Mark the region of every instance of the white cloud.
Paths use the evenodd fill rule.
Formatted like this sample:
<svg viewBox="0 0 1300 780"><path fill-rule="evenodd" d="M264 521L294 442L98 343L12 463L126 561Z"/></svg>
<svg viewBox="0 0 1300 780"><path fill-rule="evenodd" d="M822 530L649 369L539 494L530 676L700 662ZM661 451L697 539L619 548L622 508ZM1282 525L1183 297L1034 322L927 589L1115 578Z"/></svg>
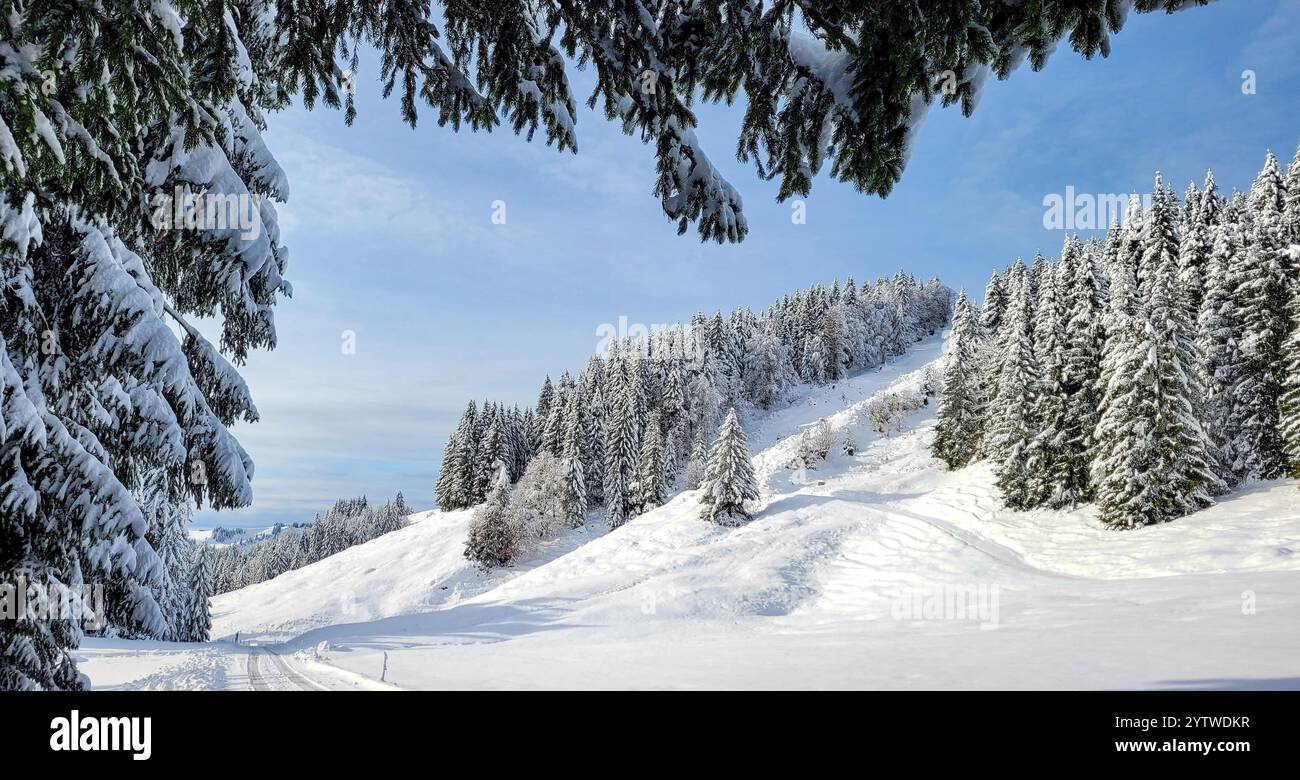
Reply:
<svg viewBox="0 0 1300 780"><path fill-rule="evenodd" d="M1300 72L1300 57L1296 56L1297 32L1300 28L1300 3L1289 1L1279 2L1276 9L1258 28L1242 49L1240 63L1242 67L1256 70L1262 83L1281 81Z"/></svg>
<svg viewBox="0 0 1300 780"><path fill-rule="evenodd" d="M313 234L365 237L377 234L416 241L437 252L446 236L453 232L462 237L469 231L480 229L452 218L447 199L435 195L423 180L408 176L372 159L314 139L293 128L285 129L278 127L269 134L269 143L291 182L289 202L278 206L281 227L291 243L295 233L308 230Z"/></svg>

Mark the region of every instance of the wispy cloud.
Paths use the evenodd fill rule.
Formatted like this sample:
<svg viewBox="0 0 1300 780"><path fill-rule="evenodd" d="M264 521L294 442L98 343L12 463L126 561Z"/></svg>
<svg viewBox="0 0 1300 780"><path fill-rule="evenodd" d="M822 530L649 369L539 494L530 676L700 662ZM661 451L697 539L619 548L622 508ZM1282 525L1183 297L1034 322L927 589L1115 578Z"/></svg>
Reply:
<svg viewBox="0 0 1300 780"><path fill-rule="evenodd" d="M1296 54L1298 44L1297 37L1300 30L1300 3L1288 0L1278 4L1273 13L1262 22L1242 48L1238 59L1241 67L1255 70L1264 83L1263 87L1300 74L1300 58Z"/></svg>
<svg viewBox="0 0 1300 780"><path fill-rule="evenodd" d="M428 186L429 177L408 175L360 154L315 139L290 124L287 129L273 133L271 139L277 157L290 179L290 199L279 207L281 227L290 241L305 231L317 236L365 236L382 235L390 239L418 241L428 250L438 252L444 247L447 236L453 233L462 238L481 228L454 218L454 199L434 192Z"/></svg>

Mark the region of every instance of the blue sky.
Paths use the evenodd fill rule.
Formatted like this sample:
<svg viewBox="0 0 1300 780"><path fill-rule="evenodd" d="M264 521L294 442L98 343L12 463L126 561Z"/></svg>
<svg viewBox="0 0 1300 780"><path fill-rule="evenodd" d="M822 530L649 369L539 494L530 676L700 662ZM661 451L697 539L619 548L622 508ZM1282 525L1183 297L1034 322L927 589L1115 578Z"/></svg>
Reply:
<svg viewBox="0 0 1300 780"><path fill-rule="evenodd" d="M595 348L601 323L676 323L697 310L760 308L787 291L851 275L862 281L902 269L980 292L990 272L1018 256L1055 255L1064 234L1043 228L1043 196L1073 188L1088 193L1147 191L1157 169L1181 191L1211 167L1222 189L1247 188L1269 147L1286 163L1300 141L1300 0L1225 0L1191 12L1131 16L1107 59L1088 62L1063 46L1041 72L1018 70L1009 80L989 84L972 118L955 108L931 110L900 184L883 200L821 176L806 202L807 224L792 224L790 205L775 202L776 187L733 158L741 107L701 107L699 136L713 159L743 195L751 233L741 246L701 245L693 232L679 237L654 200L652 151L584 106L579 117L577 156L517 137L507 129L479 135L438 127L430 110L414 131L400 121L397 103L380 99L372 60L358 74L358 118L350 128L336 111L293 109L271 117L266 139L290 178L290 199L280 209L295 296L278 307L279 348L252 356L244 370L263 420L234 430L256 463L253 507L231 512L199 512L195 525L257 526L308 519L340 497L364 494L381 500L401 490L416 508L430 508L442 446L469 398L532 404L543 376L580 368ZM589 72L572 71L575 94L585 98L594 82ZM492 224L492 203L506 202L506 225ZM1257 93L1242 94L1245 69L1255 71ZM355 334L355 355L342 350L345 330Z"/></svg>

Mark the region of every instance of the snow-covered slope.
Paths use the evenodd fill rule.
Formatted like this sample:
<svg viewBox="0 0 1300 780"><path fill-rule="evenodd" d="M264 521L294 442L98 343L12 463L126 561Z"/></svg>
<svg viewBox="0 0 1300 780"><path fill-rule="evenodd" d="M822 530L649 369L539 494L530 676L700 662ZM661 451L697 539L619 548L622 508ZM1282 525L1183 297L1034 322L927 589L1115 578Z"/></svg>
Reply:
<svg viewBox="0 0 1300 780"><path fill-rule="evenodd" d="M502 576L488 575L469 563L463 555L472 509L446 513L435 511L412 514L407 527L267 581L213 598L213 638L232 638L236 634L262 642L285 639L320 626L367 621L383 617L446 607L483 590ZM593 526L567 533L563 538L549 542L541 552L518 563L518 568L533 567L573 549L605 529Z"/></svg>
<svg viewBox="0 0 1300 780"><path fill-rule="evenodd" d="M378 678L387 653L387 681L405 687L1300 687L1300 493L1293 482L1259 483L1208 510L1167 525L1126 532L1105 531L1090 510L1018 513L1000 509L985 465L950 473L928 455L933 408L915 413L902 434L876 439L864 423L863 406L875 392L916 386L922 366L938 357L942 341L934 338L895 364L829 387L807 389L791 406L747 424L763 494L754 522L740 529L720 529L699 520L696 497L690 492L610 533L597 520L505 570L484 575L461 557L469 513L423 513L410 527L265 583L216 598L215 636L270 642L302 663ZM863 451L802 475L786 470L799 428L825 415L837 429L852 427Z"/></svg>
<svg viewBox="0 0 1300 780"><path fill-rule="evenodd" d="M214 638L242 637L264 641L280 641L317 627L365 621L445 607L502 585L509 580L562 559L599 559L592 566L614 565L631 541L634 559L641 555L631 537L652 526L651 516L692 517L681 529L690 534L728 535L693 519L698 510L692 494L683 494L660 510L619 531L612 543L590 544L608 532L599 512L593 512L589 524L547 544L540 552L503 570L486 574L462 557L471 511L416 513L408 527L268 581L216 597L213 602ZM937 359L944 341L937 336L922 343L891 364L829 386L801 386L788 404L746 424L752 450L767 450L767 459L788 458L801 427L828 415L846 416L845 405L860 406L877 392ZM758 475L761 481L767 475L760 461Z"/></svg>

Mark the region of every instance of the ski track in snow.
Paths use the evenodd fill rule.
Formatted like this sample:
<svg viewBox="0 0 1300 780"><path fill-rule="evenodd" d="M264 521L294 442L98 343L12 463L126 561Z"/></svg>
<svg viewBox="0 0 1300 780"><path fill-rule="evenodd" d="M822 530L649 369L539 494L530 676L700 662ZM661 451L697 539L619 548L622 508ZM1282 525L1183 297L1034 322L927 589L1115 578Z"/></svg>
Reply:
<svg viewBox="0 0 1300 780"><path fill-rule="evenodd" d="M261 675L259 670L260 664L259 660L261 656L255 652L249 652L246 658L248 681L252 690L272 690Z"/></svg>
<svg viewBox="0 0 1300 780"><path fill-rule="evenodd" d="M1089 506L1068 512L1002 510L986 464L949 473L927 453L934 423L932 406L913 414L904 432L876 437L865 423L864 403L880 391L918 386L919 370L940 355L944 339L935 336L885 367L828 386L799 388L790 404L745 423L763 496L752 524L725 530L700 521L693 491L609 533L598 515L505 569L484 574L461 555L470 512L419 512L408 527L309 566L214 600L214 636L230 639L236 632L259 647L90 640L80 654L96 687L372 688L745 688L1300 688L1300 505L1293 480L1254 484L1212 508L1169 524L1124 532L1106 531ZM862 448L854 458L839 455L802 477L787 469L800 429L824 416L838 432L850 426ZM924 617L905 611L936 593L981 593L975 613Z"/></svg>
<svg viewBox="0 0 1300 780"><path fill-rule="evenodd" d="M296 690L309 691L330 690L332 686L312 679L295 670L280 654L268 648L254 647L247 652L246 660L249 688L253 690ZM270 666L264 666L263 661L270 661Z"/></svg>

